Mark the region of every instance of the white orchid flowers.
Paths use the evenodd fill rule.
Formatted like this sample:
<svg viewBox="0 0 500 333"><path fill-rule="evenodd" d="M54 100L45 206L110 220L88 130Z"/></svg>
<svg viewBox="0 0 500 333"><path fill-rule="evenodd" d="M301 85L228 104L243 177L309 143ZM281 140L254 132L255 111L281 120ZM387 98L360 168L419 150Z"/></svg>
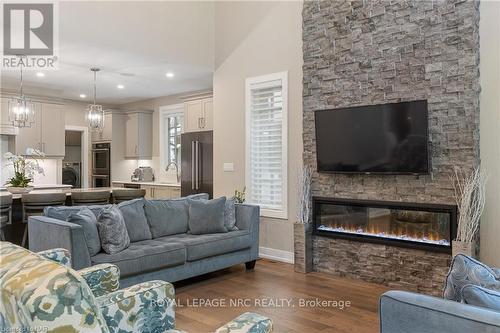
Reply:
<svg viewBox="0 0 500 333"><path fill-rule="evenodd" d="M25 156L20 155L16 155L10 152L4 153L4 159L8 161L5 166L13 166L14 172L14 176L6 183L9 185L15 187L27 187L32 180L36 174L43 174L44 171L40 164L39 159L44 157L46 155L44 153L36 149L32 148L27 148Z"/></svg>

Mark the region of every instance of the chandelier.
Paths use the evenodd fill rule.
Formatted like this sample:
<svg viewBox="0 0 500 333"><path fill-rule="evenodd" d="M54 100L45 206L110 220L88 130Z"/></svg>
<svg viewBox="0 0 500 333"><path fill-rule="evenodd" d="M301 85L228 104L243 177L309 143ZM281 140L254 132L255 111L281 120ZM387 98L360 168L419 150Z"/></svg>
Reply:
<svg viewBox="0 0 500 333"><path fill-rule="evenodd" d="M89 68L93 73L93 104L89 104L87 108L87 117L88 125L93 132L102 132L104 127L104 112L101 105L96 104L96 73L101 70L98 68Z"/></svg>
<svg viewBox="0 0 500 333"><path fill-rule="evenodd" d="M26 127L30 127L35 121L35 107L33 103L23 94L23 62L21 58L20 65L20 92L19 97L14 97L8 101L9 119L12 122L13 126L21 128Z"/></svg>

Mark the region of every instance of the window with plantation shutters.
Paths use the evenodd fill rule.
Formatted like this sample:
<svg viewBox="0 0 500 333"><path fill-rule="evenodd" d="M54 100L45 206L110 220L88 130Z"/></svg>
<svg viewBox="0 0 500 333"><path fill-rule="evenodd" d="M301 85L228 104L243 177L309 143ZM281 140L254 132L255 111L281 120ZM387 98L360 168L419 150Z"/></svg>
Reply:
<svg viewBox="0 0 500 333"><path fill-rule="evenodd" d="M246 148L246 175L247 199L250 203L257 204L261 207L262 215L279 218L287 218L287 72L268 75L246 79L246 137L247 141Z"/></svg>

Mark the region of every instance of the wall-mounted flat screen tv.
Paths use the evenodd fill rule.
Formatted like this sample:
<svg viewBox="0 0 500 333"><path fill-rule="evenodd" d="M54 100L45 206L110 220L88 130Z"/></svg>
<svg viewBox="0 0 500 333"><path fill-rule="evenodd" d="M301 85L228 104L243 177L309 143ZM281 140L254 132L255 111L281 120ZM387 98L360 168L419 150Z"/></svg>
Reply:
<svg viewBox="0 0 500 333"><path fill-rule="evenodd" d="M428 174L430 169L429 146L427 100L379 105L375 105L316 111L315 116L316 145L317 153L317 166L319 172L344 173L410 174Z"/></svg>

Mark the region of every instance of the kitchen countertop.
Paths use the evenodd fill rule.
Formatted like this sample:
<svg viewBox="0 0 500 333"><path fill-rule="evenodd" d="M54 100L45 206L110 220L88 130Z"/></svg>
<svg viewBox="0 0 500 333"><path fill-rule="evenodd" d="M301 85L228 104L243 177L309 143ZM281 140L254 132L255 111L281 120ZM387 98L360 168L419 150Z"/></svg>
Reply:
<svg viewBox="0 0 500 333"><path fill-rule="evenodd" d="M73 186L72 185L60 184L40 184L38 185L34 185L34 190L38 190L57 189L69 189ZM0 191L7 191L6 187L0 187Z"/></svg>
<svg viewBox="0 0 500 333"><path fill-rule="evenodd" d="M32 191L28 193L36 193L66 193L67 196L71 196L71 192L87 192L107 190L111 192L112 194L113 189L122 189L124 188L112 187L89 188L78 188L72 189L67 187L63 187L47 189L42 189L37 187ZM22 194L14 194L12 195L13 199L20 199L22 198ZM6 191L2 191L1 193L0 191L0 196L8 195L10 193Z"/></svg>
<svg viewBox="0 0 500 333"><path fill-rule="evenodd" d="M180 187L181 185L176 183L172 183L157 181L150 182L132 181L112 181L112 183L121 184L134 184L150 186L156 186L175 187Z"/></svg>

